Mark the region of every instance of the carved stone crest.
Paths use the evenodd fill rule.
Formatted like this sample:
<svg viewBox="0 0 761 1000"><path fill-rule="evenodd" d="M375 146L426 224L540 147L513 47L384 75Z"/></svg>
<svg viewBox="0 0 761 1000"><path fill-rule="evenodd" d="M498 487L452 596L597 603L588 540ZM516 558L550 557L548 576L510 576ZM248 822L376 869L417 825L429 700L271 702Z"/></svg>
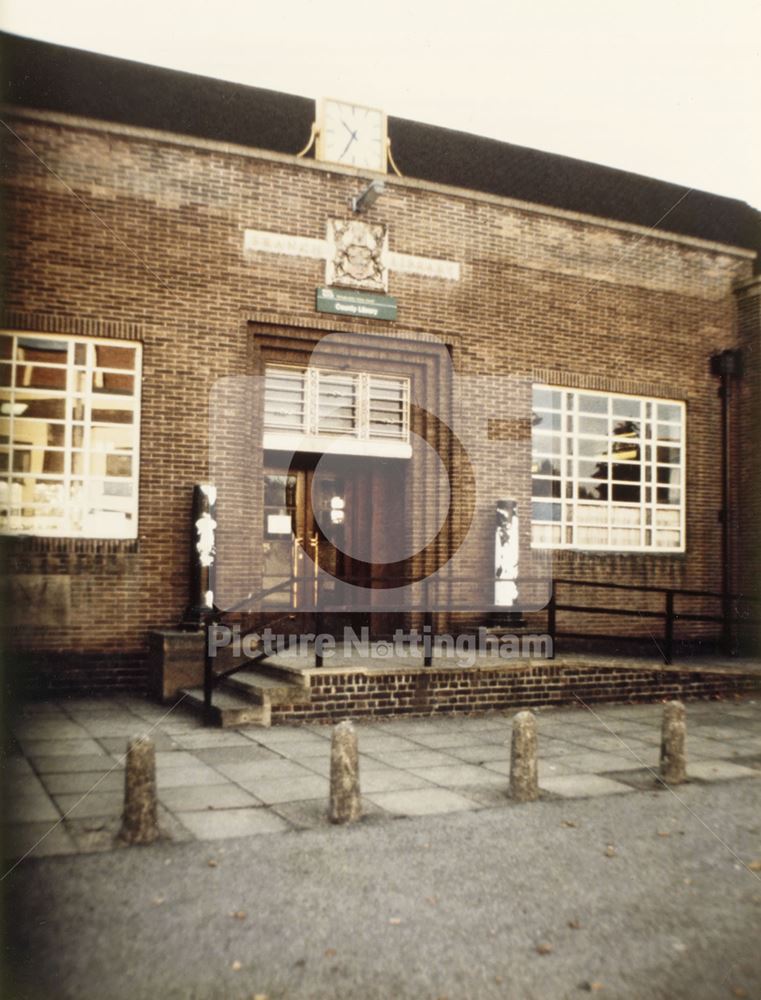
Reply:
<svg viewBox="0 0 761 1000"><path fill-rule="evenodd" d="M326 267L326 284L376 291L386 291L388 286L387 249L388 236L385 225L371 223L355 219L349 220L329 219L327 232L328 252Z"/></svg>

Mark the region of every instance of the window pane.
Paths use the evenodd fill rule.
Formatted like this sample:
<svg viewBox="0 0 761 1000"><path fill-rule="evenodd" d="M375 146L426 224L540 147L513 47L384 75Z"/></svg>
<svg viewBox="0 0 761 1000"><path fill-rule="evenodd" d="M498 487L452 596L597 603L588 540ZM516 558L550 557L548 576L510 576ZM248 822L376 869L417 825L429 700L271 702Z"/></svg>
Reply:
<svg viewBox="0 0 761 1000"><path fill-rule="evenodd" d="M58 340L50 338L39 338L19 336L17 340L17 347L16 356L17 362L37 362L41 364L66 365L68 360L68 342L64 340Z"/></svg>
<svg viewBox="0 0 761 1000"><path fill-rule="evenodd" d="M534 385L532 397L534 406L538 408L559 409L561 402L561 392L545 388Z"/></svg>
<svg viewBox="0 0 761 1000"><path fill-rule="evenodd" d="M533 495L536 497L551 497L560 498L561 494L561 484L559 479L534 478L533 483Z"/></svg>
<svg viewBox="0 0 761 1000"><path fill-rule="evenodd" d="M532 464L532 472L539 475L556 476L560 476L561 467L561 463L559 459L546 457L534 457Z"/></svg>
<svg viewBox="0 0 761 1000"><path fill-rule="evenodd" d="M537 412L535 411L532 416L532 426L536 432L559 430L561 427L561 413Z"/></svg>
<svg viewBox="0 0 761 1000"><path fill-rule="evenodd" d="M401 439L405 437L406 387L406 383L395 379L382 379L375 377L369 379L369 432L371 437L381 437Z"/></svg>
<svg viewBox="0 0 761 1000"><path fill-rule="evenodd" d="M561 517L561 508L559 503L538 502L532 504L532 515L534 520L543 521L560 521Z"/></svg>
<svg viewBox="0 0 761 1000"><path fill-rule="evenodd" d="M599 395L582 394L578 394L578 408L580 412L595 414L608 414L608 397Z"/></svg>
<svg viewBox="0 0 761 1000"><path fill-rule="evenodd" d="M318 404L318 428L321 433L356 433L358 426L356 410L356 397L357 381L354 376L331 375L320 372Z"/></svg>
<svg viewBox="0 0 761 1000"><path fill-rule="evenodd" d="M560 455L561 447L560 435L543 434L535 433L532 438L533 442L533 450L538 454Z"/></svg>
<svg viewBox="0 0 761 1000"><path fill-rule="evenodd" d="M580 433L607 436L608 432L608 421L607 417L598 417L579 415L577 422L577 428Z"/></svg>
<svg viewBox="0 0 761 1000"><path fill-rule="evenodd" d="M265 388L265 405L264 418L265 426L299 430L304 426L305 416L305 373L300 370L291 370L268 368L266 373Z"/></svg>

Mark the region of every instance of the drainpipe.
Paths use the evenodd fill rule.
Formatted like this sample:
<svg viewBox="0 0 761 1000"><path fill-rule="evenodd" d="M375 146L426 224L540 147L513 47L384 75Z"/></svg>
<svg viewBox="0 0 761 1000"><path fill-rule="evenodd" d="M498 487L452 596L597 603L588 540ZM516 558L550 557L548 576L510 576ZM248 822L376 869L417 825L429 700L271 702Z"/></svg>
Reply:
<svg viewBox="0 0 761 1000"><path fill-rule="evenodd" d="M721 458L722 482L722 507L720 512L722 560L722 642L725 655L736 655L737 650L733 647L732 626L732 538L731 530L732 518L731 447L732 426L731 421L731 399L732 379L742 377L742 352L738 349L727 349L711 357L711 372L721 380L718 394L721 400L722 449Z"/></svg>

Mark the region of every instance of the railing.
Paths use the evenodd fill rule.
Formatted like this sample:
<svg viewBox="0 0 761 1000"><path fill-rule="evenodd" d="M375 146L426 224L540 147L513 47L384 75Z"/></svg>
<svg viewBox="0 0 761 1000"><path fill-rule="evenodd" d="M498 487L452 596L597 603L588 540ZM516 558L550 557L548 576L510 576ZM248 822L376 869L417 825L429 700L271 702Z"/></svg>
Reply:
<svg viewBox="0 0 761 1000"><path fill-rule="evenodd" d="M552 640L553 652L558 637L591 640L620 640L623 636L596 632L560 632L557 628L557 612L634 617L663 621L661 654L666 665L673 663L674 628L676 621L689 622L714 623L721 625L722 644L727 655L733 655L731 626L732 620L727 611L727 595L711 591L626 584L556 578L552 582L551 594L547 609L547 630ZM557 587L563 585L578 588L588 588L661 595L663 602L662 610L647 608L602 607L594 605L557 603ZM675 601L677 597L711 599L721 602L722 614L701 614L675 610ZM741 601L751 604L759 603L756 598L730 595L730 602ZM745 619L746 624L753 624L756 619Z"/></svg>
<svg viewBox="0 0 761 1000"><path fill-rule="evenodd" d="M202 621L204 649L204 678L203 682L204 702L204 718L207 725L211 720L213 705L213 693L218 684L227 677L251 664L250 658L246 657L225 670L214 670L214 657L211 650L211 629L219 626L227 616L242 614L245 607L251 605L256 595L250 592L242 601L224 610L215 607L205 612ZM296 614L288 612L273 620L267 622L270 626L286 620L293 620ZM257 631L263 622L258 623L241 631L241 638ZM260 592L260 599L283 588L281 584Z"/></svg>
<svg viewBox="0 0 761 1000"><path fill-rule="evenodd" d="M252 662L247 658L225 670L215 670L210 639L211 628L221 624L227 616L246 614L242 609L255 603L259 620L256 625L241 630L241 638L265 626L270 628L284 621L293 621L301 614L313 615L315 637L314 654L316 668L323 665L322 651L316 640L317 635L326 634L329 616L363 613L397 614L420 614L431 641L424 643L424 667L432 666L434 641L434 612L430 599L431 581L408 575L401 576L360 576L344 578L343 583L363 586L378 596L386 590L414 584L422 589L421 600L406 600L403 608L383 606L381 602L369 608L358 608L356 604L324 603L320 601L313 574L305 573L288 578L256 595L250 594L236 605L223 611L216 608L205 614L203 622L205 658L204 663L204 708L207 718L211 717L214 689L221 681ZM675 623L679 622L714 623L722 626L721 633L725 640L731 629L724 614L695 613L676 609L677 598L697 598L720 601L724 610L727 604L726 595L710 591L559 578L551 580L549 600L546 605L546 631L550 638L550 659L555 657L557 639L620 640L623 636L613 633L558 631L557 613L632 617L662 622L661 646L653 635L666 665L673 663ZM558 601L558 587L566 587L661 595L661 609L601 606L592 604L562 603ZM461 602L447 600L441 613L520 614L520 610L494 605L478 608L473 600ZM305 598L299 607L265 609L264 598L280 592L292 594L293 583L309 583L300 592ZM456 576L441 581L446 588L474 584L488 592L494 585L493 578ZM519 589L529 584L548 583L547 578L524 578L515 581ZM730 600L756 604L758 599L733 595ZM745 618L747 625L757 620Z"/></svg>

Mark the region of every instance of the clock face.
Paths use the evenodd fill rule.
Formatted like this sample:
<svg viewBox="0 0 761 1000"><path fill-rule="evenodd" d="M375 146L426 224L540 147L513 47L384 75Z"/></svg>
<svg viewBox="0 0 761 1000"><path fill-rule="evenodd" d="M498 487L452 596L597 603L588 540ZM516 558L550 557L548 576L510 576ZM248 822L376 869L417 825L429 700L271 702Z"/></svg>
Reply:
<svg viewBox="0 0 761 1000"><path fill-rule="evenodd" d="M380 110L326 98L321 105L318 140L316 154L320 160L382 172L386 172L386 115Z"/></svg>

